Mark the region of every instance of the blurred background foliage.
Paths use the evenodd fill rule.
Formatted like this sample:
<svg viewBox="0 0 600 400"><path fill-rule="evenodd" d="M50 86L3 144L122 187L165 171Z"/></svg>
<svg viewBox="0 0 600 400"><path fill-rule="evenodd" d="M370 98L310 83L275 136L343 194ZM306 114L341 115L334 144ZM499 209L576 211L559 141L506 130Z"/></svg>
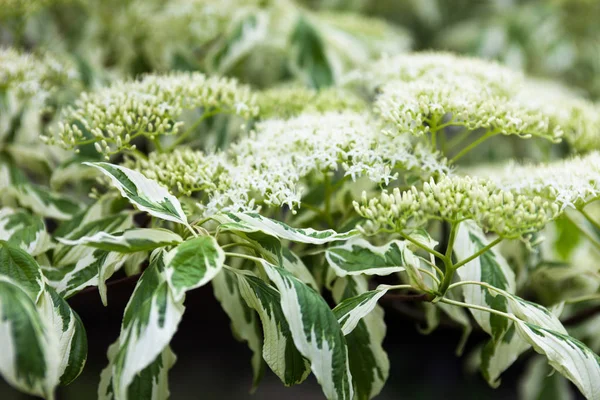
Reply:
<svg viewBox="0 0 600 400"><path fill-rule="evenodd" d="M261 88L279 81L296 79L316 87L326 86L340 80L344 72L383 53L394 54L406 50L441 49L495 59L535 76L556 79L579 88L593 100L600 96L600 2L593 0L338 0L304 0L298 3L287 0L39 0L35 1L3 0L7 5L0 10L0 43L28 49L39 48L72 55L89 83L152 71L195 70L232 75Z"/></svg>

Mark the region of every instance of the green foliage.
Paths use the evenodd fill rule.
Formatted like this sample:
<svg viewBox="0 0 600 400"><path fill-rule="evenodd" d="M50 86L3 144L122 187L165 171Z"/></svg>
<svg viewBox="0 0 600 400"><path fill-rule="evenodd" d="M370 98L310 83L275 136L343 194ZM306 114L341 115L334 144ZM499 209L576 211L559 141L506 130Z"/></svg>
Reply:
<svg viewBox="0 0 600 400"><path fill-rule="evenodd" d="M577 52L559 70L550 68L545 49L575 48L595 48L596 19L585 17L585 10L597 10L593 3L529 5L480 14L479 8L451 10L438 1L370 5L348 2L373 14L393 6L392 14L414 31L416 45L435 44L512 62L516 46L525 69L589 88L589 97L555 82L541 81L496 62L440 51L404 53L410 41L404 28L356 12L324 10L313 0L310 9L293 1L130 0L126 1L43 1L2 3L0 69L0 374L10 385L23 392L53 400L59 385L69 385L83 370L88 349L84 326L65 300L95 286L104 305L108 302L107 282L122 273L138 281L123 315L120 337L107 350L108 364L101 374L97 397L112 400L169 398L168 373L177 360L170 346L184 313L187 292L209 285L229 319L233 337L249 345L255 389L268 366L286 387L302 383L312 372L328 399L372 399L384 390L391 364L420 361L389 359L383 345L386 333L384 311L394 318L382 298L421 303L427 334L443 322L464 332L458 354L474 329L487 335L472 358L491 387L499 386L502 374L530 349L542 355L530 362L522 388L523 398L570 398L568 380L588 399L600 399L597 319L591 318L600 298L600 109L593 61ZM488 26L491 20L506 39L489 54L492 31L486 30L484 43L473 43L473 27ZM548 20L569 34L538 45L527 33L541 35ZM457 26L439 32L443 20ZM548 381L558 389L550 393L543 388Z"/></svg>

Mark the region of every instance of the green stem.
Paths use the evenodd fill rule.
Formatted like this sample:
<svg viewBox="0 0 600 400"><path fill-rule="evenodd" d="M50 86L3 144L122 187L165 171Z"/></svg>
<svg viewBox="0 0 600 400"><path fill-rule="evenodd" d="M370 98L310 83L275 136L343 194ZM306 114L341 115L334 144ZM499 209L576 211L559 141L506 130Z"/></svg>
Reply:
<svg viewBox="0 0 600 400"><path fill-rule="evenodd" d="M226 257L236 257L250 260L262 265L262 264L264 260L260 258L249 255L238 253L224 252L226 253L224 253Z"/></svg>
<svg viewBox="0 0 600 400"><path fill-rule="evenodd" d="M445 255L450 261L452 258L453 248L455 241L459 223L452 223L449 237Z"/></svg>
<svg viewBox="0 0 600 400"><path fill-rule="evenodd" d="M451 259L445 258L443 260L445 268L443 279L440 285L438 285L438 296L432 301L435 302L440 301L450 286L452 282L456 268L452 263Z"/></svg>
<svg viewBox="0 0 600 400"><path fill-rule="evenodd" d="M516 322L520 321L512 315L493 309L485 307L452 300L445 298L441 298L440 301L444 303L465 308L469 308L490 313L505 317Z"/></svg>
<svg viewBox="0 0 600 400"><path fill-rule="evenodd" d="M437 251L426 246L407 235L401 232L398 233L405 239L409 241L418 247L422 249L440 259L443 260L446 258L443 254Z"/></svg>
<svg viewBox="0 0 600 400"><path fill-rule="evenodd" d="M434 151L437 150L437 142L436 144L437 136L437 130L435 131L431 131L431 146Z"/></svg>
<svg viewBox="0 0 600 400"><path fill-rule="evenodd" d="M469 145L461 150L458 154L453 157L450 161L452 163L456 162L457 160L461 158L473 149L491 137L492 137L499 133L497 130L492 130L483 135L478 139L469 144Z"/></svg>
<svg viewBox="0 0 600 400"><path fill-rule="evenodd" d="M503 238L499 237L475 253L463 260L457 263L454 267L457 269L480 256L492 248L503 240Z"/></svg>
<svg viewBox="0 0 600 400"><path fill-rule="evenodd" d="M158 151L158 153L163 153L163 148L161 142L160 144L160 139L156 136L152 138L152 141L155 147L156 151Z"/></svg>
<svg viewBox="0 0 600 400"><path fill-rule="evenodd" d="M382 285L380 286L384 287L389 290L393 290L408 289L416 289L411 286L412 285L406 284L403 284L399 285Z"/></svg>
<svg viewBox="0 0 600 400"><path fill-rule="evenodd" d="M256 250L256 248L252 245L248 243L240 242L235 242L231 243L228 243L220 246L223 250L234 247L245 247L254 250Z"/></svg>

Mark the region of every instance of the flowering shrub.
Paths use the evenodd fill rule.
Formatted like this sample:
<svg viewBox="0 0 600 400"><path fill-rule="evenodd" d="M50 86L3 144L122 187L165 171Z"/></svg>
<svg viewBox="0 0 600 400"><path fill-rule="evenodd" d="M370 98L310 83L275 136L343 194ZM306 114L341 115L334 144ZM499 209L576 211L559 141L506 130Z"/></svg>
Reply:
<svg viewBox="0 0 600 400"><path fill-rule="evenodd" d="M406 41L400 30L360 15L310 11L293 3L233 2L190 2L188 12L179 12L175 5L132 0L123 5L133 20L141 19L157 7L156 24L142 24L141 51L113 55L113 68L99 62L100 76L83 67L92 61L74 51L38 50L35 54L16 48L0 49L0 375L22 392L52 399L58 386L70 384L83 370L87 353L86 328L66 300L95 285L104 304L110 299L107 284L116 273L139 278L123 315L120 337L107 349L108 364L99 378L100 399L168 398L168 372L177 360L169 345L184 314L186 293L208 284L229 318L236 338L247 343L253 354L251 362L256 386L266 366L287 386L299 384L313 373L328 399L370 399L381 393L392 363L382 345L386 329L380 299L399 293L415 302L416 311L425 313L432 331L444 318L464 331L459 353L473 328L490 336L474 359L489 385L498 386L501 374L530 348L542 356L531 361L532 370L541 372L547 363L589 399L600 399L600 360L595 317L567 330L563 322L593 308L600 299L597 257L600 247L600 106L557 84L537 80L494 62L436 51L395 54L369 60L383 51L400 53ZM192 43L207 52L195 60L209 72L172 71L170 52ZM295 82L283 82L279 72L262 81L255 66L272 62L274 50ZM149 72L132 78L125 57L143 56L157 45ZM51 7L52 2L9 3L25 19ZM88 19L103 18L102 3L57 2L56 7L90 7ZM106 55L117 42L96 43L98 32L109 27L101 25L86 38ZM535 394L543 388L543 372L524 376ZM184 29L165 20L206 23L207 30ZM276 32L283 31L292 39L279 44ZM157 47L172 39L171 48Z"/></svg>

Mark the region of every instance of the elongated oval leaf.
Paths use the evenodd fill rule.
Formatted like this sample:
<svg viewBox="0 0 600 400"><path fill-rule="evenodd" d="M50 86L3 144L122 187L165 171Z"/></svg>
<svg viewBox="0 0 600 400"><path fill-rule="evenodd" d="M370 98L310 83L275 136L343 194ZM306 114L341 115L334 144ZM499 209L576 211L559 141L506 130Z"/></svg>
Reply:
<svg viewBox="0 0 600 400"><path fill-rule="evenodd" d="M395 240L382 246L375 246L361 238L354 238L341 245L334 246L327 249L326 256L328 262L338 276L342 277L348 275L387 275L405 270L404 266L402 253L406 250L406 245L404 242Z"/></svg>
<svg viewBox="0 0 600 400"><path fill-rule="evenodd" d="M12 246L6 242L0 240L0 276L4 276L19 284L27 293L35 303L42 294L44 289L44 283L42 274L39 266L33 257L20 248Z"/></svg>
<svg viewBox="0 0 600 400"><path fill-rule="evenodd" d="M378 300L386 294L388 289L383 284L380 289L365 292L350 298L346 298L333 309L333 311L341 326L344 335L347 335L354 330L362 318L369 314L376 306Z"/></svg>
<svg viewBox="0 0 600 400"><path fill-rule="evenodd" d="M310 366L307 360L303 357L295 346L291 331L281 306L281 297L278 291L257 277L242 271L238 272L239 290L249 307L257 311L261 320L264 334L263 357L271 369L281 380L287 386L295 385L304 381L310 372Z"/></svg>
<svg viewBox="0 0 600 400"><path fill-rule="evenodd" d="M259 231L278 238L297 242L315 244L323 244L336 241L346 240L351 237L357 235L358 231L354 230L343 233L338 233L330 229L328 230L318 231L310 228L302 229L293 228L282 222L265 217L255 213L221 213L212 217L222 225L218 228L223 231L259 232Z"/></svg>
<svg viewBox="0 0 600 400"><path fill-rule="evenodd" d="M33 256L43 253L48 250L51 246L50 238L46 231L45 223L40 217L32 215L21 210L13 210L9 208L2 208L0 211L0 240L4 240L16 246L21 248Z"/></svg>
<svg viewBox="0 0 600 400"><path fill-rule="evenodd" d="M139 172L124 167L103 162L92 163L86 162L84 164L94 167L98 169L110 178L114 186L118 189L122 196L127 198L139 209L159 218L166 220L188 225L186 216L177 198L170 194L168 190L156 182L149 179Z"/></svg>
<svg viewBox="0 0 600 400"><path fill-rule="evenodd" d="M57 361L59 361L58 368L58 373L60 377L60 384L67 385L77 378L82 371L87 357L87 339L84 327L79 317L71 308L64 299L57 294L55 290L50 287L46 287L44 294L40 299L38 306L39 311L43 321L48 330L51 341L50 345L60 351Z"/></svg>
<svg viewBox="0 0 600 400"><path fill-rule="evenodd" d="M161 400L169 398L168 373L169 369L174 365L176 358L169 345L156 357L156 359L135 376L127 391L128 398L133 399L146 399ZM98 391L98 400L116 400L112 374L114 361L119 349L119 343L118 341L110 345L107 353L109 362L108 366L102 371Z"/></svg>
<svg viewBox="0 0 600 400"><path fill-rule="evenodd" d="M223 251L213 237L209 236L201 236L182 243L165 255L166 271L166 275L176 300L180 300L184 296L185 292L201 286L207 283L217 274L221 271L225 260L225 256Z"/></svg>
<svg viewBox="0 0 600 400"><path fill-rule="evenodd" d="M350 369L352 375L356 400L368 400L378 395L382 389L388 377L390 365L388 357L382 345L386 332L383 309L378 306L374 306L373 310L360 319L353 330L345 336L348 348ZM368 287L367 278L363 276L348 276L336 280L333 289L334 299L341 304L343 300L355 298L366 292Z"/></svg>
<svg viewBox="0 0 600 400"><path fill-rule="evenodd" d="M56 350L53 346L43 322L38 313L29 293L18 285L0 276L0 372L7 382L18 389L27 393L52 399L54 388L58 385L60 376L56 363Z"/></svg>
<svg viewBox="0 0 600 400"><path fill-rule="evenodd" d="M500 385L499 375L517 360L519 355L530 347L519 336L515 334L512 322L500 316L471 309L472 315L481 328L492 337L491 341L482 348L481 361L481 370L484 377L492 387ZM516 287L515 276L505 260L496 249L492 248L477 258L469 262L456 271L461 280L485 282L508 293L514 292ZM489 242L481 229L471 221L465 221L460 224L455 241L454 252L458 261L465 259L485 247ZM483 306L505 312L509 312L509 301L506 296L502 296L484 287L473 285L462 285L464 298L467 303Z"/></svg>
<svg viewBox="0 0 600 400"><path fill-rule="evenodd" d="M113 251L123 253L132 253L142 251L150 251L160 247L175 245L183 241L181 237L175 233L165 229L159 229L137 228L111 234L104 232L98 232L91 236L84 236L76 240L72 240L61 238L57 238L61 243L72 246L79 245L85 245L108 251Z"/></svg>
<svg viewBox="0 0 600 400"><path fill-rule="evenodd" d="M262 263L268 276L275 284L281 295L281 306L289 325L295 345L303 356L310 360L312 370L320 384L326 397L330 399L353 399L354 394L346 344L342 330L335 316L323 298L313 289L301 282L287 271L263 260Z"/></svg>
<svg viewBox="0 0 600 400"><path fill-rule="evenodd" d="M516 328L521 337L528 341L537 352L546 356L550 365L567 378L573 382L587 399L600 399L600 358L581 342L570 336L523 321L516 321Z"/></svg>
<svg viewBox="0 0 600 400"><path fill-rule="evenodd" d="M253 383L253 389L256 388L264 372L264 364L262 358L262 338L260 333L260 329L256 313L248 306L240 293L236 276L231 272L225 270L221 273L216 275L211 281L215 296L221 304L222 308L230 318L231 328L235 336L238 340L247 342L249 347L253 354L251 362L254 376Z"/></svg>
<svg viewBox="0 0 600 400"><path fill-rule="evenodd" d="M116 399L127 400L130 388L135 381L137 376L156 360L168 345L177 328L184 311L183 300L176 301L163 275L164 269L163 252L159 251L152 257L151 264L145 271L139 281L125 310L119 341L119 348L115 356L112 372L112 379Z"/></svg>

